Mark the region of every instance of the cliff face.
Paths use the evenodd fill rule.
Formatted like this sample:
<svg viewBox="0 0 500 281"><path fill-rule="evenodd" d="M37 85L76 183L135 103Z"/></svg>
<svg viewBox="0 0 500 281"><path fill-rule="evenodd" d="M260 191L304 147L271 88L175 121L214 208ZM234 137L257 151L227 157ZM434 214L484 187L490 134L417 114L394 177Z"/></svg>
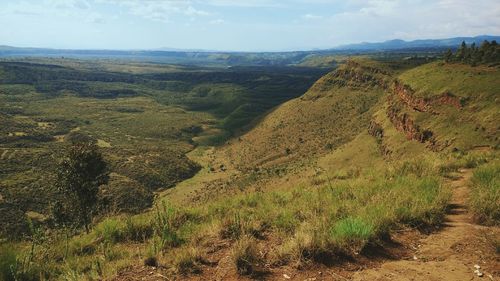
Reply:
<svg viewBox="0 0 500 281"><path fill-rule="evenodd" d="M400 110L395 107L390 106L387 112L389 118L397 130L403 132L408 140L415 140L424 143L426 142L435 143L434 135L432 131L426 129L422 129L414 121L409 114L405 113L401 113Z"/></svg>
<svg viewBox="0 0 500 281"><path fill-rule="evenodd" d="M376 139L380 152L383 156L388 156L393 153L392 152L384 142L384 132L383 128L380 124L373 120L372 120L369 125L368 129L368 133Z"/></svg>
<svg viewBox="0 0 500 281"><path fill-rule="evenodd" d="M415 91L410 86L405 84L398 80L394 80L391 87L388 92L387 104L387 108L386 112L387 116L397 130L403 133L408 140L414 140L427 145L427 147L434 151L442 150L449 145L449 141L444 141L438 142L435 132L428 128L422 128L421 124L417 124L413 116L412 112L423 115L426 119L431 118L437 118L438 115L445 115L448 111L443 109L443 106L450 106L458 110L463 110L464 100L455 96L449 91L427 98L418 97Z"/></svg>
<svg viewBox="0 0 500 281"><path fill-rule="evenodd" d="M415 111L433 115L438 114L433 107L433 102L440 102L441 97L439 99L426 99L416 97L414 90L400 82L395 80L390 88L388 89L386 113L389 120L397 131L401 132L407 139L419 142L425 144L430 149L434 151L442 149L442 145L438 144L434 131L427 128L423 128L416 122L412 116L411 111ZM368 133L377 139L382 155L387 155L391 154L391 150L384 143L384 128L373 119L368 126Z"/></svg>
<svg viewBox="0 0 500 281"><path fill-rule="evenodd" d="M414 110L421 112L428 112L434 114L439 114L435 108L441 105L447 105L455 107L457 109L461 109L463 105L463 101L459 98L453 95L451 92L447 91L438 96L431 98L420 98L416 97L415 92L410 86L404 84L397 80L393 84L392 91L401 101Z"/></svg>
<svg viewBox="0 0 500 281"><path fill-rule="evenodd" d="M393 89L392 90L395 95L404 103L409 107L415 110L422 112L427 112L431 111L431 106L429 101L427 100L415 97L413 89L408 86L403 84L396 80L393 85Z"/></svg>
<svg viewBox="0 0 500 281"><path fill-rule="evenodd" d="M454 107L457 109L462 109L464 101L459 98L455 96L450 92L446 92L437 98L437 102L441 103L439 104L449 105Z"/></svg>

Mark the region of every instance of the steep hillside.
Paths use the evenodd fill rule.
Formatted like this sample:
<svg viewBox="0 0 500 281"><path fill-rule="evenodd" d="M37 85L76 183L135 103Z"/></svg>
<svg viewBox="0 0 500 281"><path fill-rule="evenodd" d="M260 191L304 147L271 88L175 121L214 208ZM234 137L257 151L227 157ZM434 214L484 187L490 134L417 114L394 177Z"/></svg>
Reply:
<svg viewBox="0 0 500 281"><path fill-rule="evenodd" d="M391 94L387 104L386 112L388 117L399 131L403 132L409 139L413 139L426 144L431 150L440 151L444 150L465 151L480 147L499 147L499 139L500 101L498 97L500 86L500 69L493 67L473 67L465 65L453 64L431 63L412 69L401 74L391 87Z"/></svg>
<svg viewBox="0 0 500 281"><path fill-rule="evenodd" d="M270 113L254 128L246 134L233 141L224 150L225 157L233 160L238 169L243 170L261 166L267 166L307 159L330 152L341 145L350 141L361 132L365 131L374 110L390 81L390 71L362 64L357 61L349 61L338 69L326 75L317 81L306 94L299 98L290 101L280 106Z"/></svg>

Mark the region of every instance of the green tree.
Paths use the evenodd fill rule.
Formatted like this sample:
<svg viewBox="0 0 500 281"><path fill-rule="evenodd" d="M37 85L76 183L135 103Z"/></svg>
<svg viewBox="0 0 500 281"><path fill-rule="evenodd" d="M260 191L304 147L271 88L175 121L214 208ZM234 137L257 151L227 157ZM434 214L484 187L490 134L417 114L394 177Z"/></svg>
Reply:
<svg viewBox="0 0 500 281"><path fill-rule="evenodd" d="M481 62L486 63L490 59L491 55L491 43L486 40L484 41L483 41L479 49L479 50L481 54Z"/></svg>
<svg viewBox="0 0 500 281"><path fill-rule="evenodd" d="M453 58L453 54L451 49L449 49L445 52L444 57L445 62L449 63L450 62L451 62Z"/></svg>
<svg viewBox="0 0 500 281"><path fill-rule="evenodd" d="M476 66L481 60L481 54L478 48L477 48L475 43L472 43L470 49L470 55L469 62L471 65L472 66Z"/></svg>
<svg viewBox="0 0 500 281"><path fill-rule="evenodd" d="M95 143L89 142L82 142L80 143L74 143L67 152L67 156L62 160L57 169L58 179L57 186L62 196L61 200L55 204L54 215L57 221L69 222L76 226L84 226L88 234L89 227L96 209L98 200L97 196L100 186L108 183L109 177L109 173L106 162L104 160Z"/></svg>
<svg viewBox="0 0 500 281"><path fill-rule="evenodd" d="M458 61L464 61L465 57L466 59L467 51L467 46L465 42L466 41L462 41L460 48L457 50L456 57Z"/></svg>

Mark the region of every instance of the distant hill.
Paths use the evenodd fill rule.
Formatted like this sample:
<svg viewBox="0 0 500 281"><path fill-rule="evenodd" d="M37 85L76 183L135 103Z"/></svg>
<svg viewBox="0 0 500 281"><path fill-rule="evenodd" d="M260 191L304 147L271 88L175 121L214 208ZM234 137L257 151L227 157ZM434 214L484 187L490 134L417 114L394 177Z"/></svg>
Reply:
<svg viewBox="0 0 500 281"><path fill-rule="evenodd" d="M232 66L245 65L260 66L293 65L310 65L313 58L335 55L354 55L367 53L400 51L413 53L423 51L439 54L444 52L446 48L456 48L462 41L479 44L485 40L491 41L495 40L500 41L500 36L483 35L475 37L460 37L444 39L427 39L411 41L406 41L397 39L379 43L363 43L339 46L331 49L288 52L227 52L193 49L185 49L163 48L147 50L93 50L63 49L13 47L0 45L0 58L25 57L58 57L86 59L98 58L129 59L136 60L140 59L157 62L175 64ZM324 67L330 67L336 64L332 60L313 62Z"/></svg>
<svg viewBox="0 0 500 281"><path fill-rule="evenodd" d="M494 40L500 41L500 36L480 35L482 36L470 37L459 37L444 39L426 39L410 41L406 41L398 39L375 43L370 43L366 42L354 44L344 45L334 48L336 50L355 50L372 51L405 49L422 48L456 47L460 45L463 40L468 44L474 43L479 44L485 40L491 41Z"/></svg>

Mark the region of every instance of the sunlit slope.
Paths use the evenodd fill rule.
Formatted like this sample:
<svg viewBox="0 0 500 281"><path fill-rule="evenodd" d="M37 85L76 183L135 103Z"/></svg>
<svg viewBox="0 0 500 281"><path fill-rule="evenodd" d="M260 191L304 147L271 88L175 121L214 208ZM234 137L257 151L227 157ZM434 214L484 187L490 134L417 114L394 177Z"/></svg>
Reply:
<svg viewBox="0 0 500 281"><path fill-rule="evenodd" d="M351 140L366 129L377 105L390 81L390 74L388 70L381 69L367 65L358 61L350 61L336 70L326 75L317 81L306 94L299 98L290 101L280 106L270 113L254 128L250 132L231 142L223 151L228 159L232 159L233 164L242 170L306 160L329 152Z"/></svg>
<svg viewBox="0 0 500 281"><path fill-rule="evenodd" d="M337 168L343 169L338 161L339 149L351 151L341 157L346 165L364 166L359 163L353 163L352 159L361 159L357 153L373 143L366 141L370 135L377 142L379 155L387 159L405 159L431 152L443 155L451 151L466 151L478 149L493 149L499 146L499 104L500 74L498 68L486 67L473 67L457 64L452 65L435 62L412 66L364 59L356 59L348 61L337 69L318 80L307 93L278 107L267 115L248 133L230 142L222 151L224 158L241 170L246 170L315 160L321 157ZM357 137L356 145L347 145Z"/></svg>
<svg viewBox="0 0 500 281"><path fill-rule="evenodd" d="M423 130L428 130L431 135L426 142L431 149L441 151L449 149L466 151L480 147L497 147L499 143L500 101L500 73L499 68L481 66L475 67L459 64L445 64L437 62L417 67L401 74L396 82L392 87L392 95L393 99L388 101L389 114L407 114L407 119L411 120Z"/></svg>

